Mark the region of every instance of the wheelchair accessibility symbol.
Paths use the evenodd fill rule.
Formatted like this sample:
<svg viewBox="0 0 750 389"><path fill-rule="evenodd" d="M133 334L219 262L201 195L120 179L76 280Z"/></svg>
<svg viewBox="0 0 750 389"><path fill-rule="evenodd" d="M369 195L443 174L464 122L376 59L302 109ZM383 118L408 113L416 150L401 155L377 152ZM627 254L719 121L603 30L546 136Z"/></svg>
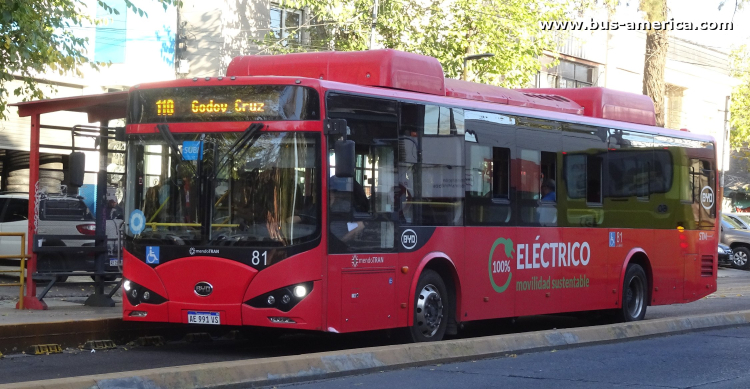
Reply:
<svg viewBox="0 0 750 389"><path fill-rule="evenodd" d="M138 235L144 230L145 226L145 217L142 211L138 209L136 209L131 212L129 220L129 227L132 234Z"/></svg>
<svg viewBox="0 0 750 389"><path fill-rule="evenodd" d="M159 264L160 262L160 256L159 249L161 249L157 246L147 246L146 249L146 263L149 264Z"/></svg>

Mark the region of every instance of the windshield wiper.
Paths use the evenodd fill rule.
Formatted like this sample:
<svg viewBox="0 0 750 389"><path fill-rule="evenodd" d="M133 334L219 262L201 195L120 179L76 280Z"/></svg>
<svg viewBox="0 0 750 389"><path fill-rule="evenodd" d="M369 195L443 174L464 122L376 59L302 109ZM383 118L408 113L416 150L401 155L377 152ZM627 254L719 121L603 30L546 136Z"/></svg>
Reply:
<svg viewBox="0 0 750 389"><path fill-rule="evenodd" d="M260 134L257 133L265 126L261 123L254 123L249 126L239 138L230 146L218 167L214 172L214 177L222 171L231 160L234 154L242 148L253 144L258 138Z"/></svg>
<svg viewBox="0 0 750 389"><path fill-rule="evenodd" d="M156 127L164 139L172 149L175 154L181 158L181 154L178 145L176 141L170 132L168 124L157 124Z"/></svg>
<svg viewBox="0 0 750 389"><path fill-rule="evenodd" d="M177 157L180 164L183 159L179 147L176 141L172 135L168 124L157 124L156 126L163 138L172 150ZM190 170L192 175L195 176L196 174L196 169L192 164L188 164ZM174 177L170 180L176 185Z"/></svg>

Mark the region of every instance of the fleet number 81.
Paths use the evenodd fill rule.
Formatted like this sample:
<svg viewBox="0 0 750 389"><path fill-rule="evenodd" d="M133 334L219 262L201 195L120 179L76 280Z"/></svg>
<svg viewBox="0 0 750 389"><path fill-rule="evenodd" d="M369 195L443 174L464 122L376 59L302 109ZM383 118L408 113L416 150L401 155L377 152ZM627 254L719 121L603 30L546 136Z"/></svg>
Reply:
<svg viewBox="0 0 750 389"><path fill-rule="evenodd" d="M259 252L261 251L256 250L252 252L251 264L255 265L259 265L261 260L261 256L263 259L263 266L267 265L267 251Z"/></svg>

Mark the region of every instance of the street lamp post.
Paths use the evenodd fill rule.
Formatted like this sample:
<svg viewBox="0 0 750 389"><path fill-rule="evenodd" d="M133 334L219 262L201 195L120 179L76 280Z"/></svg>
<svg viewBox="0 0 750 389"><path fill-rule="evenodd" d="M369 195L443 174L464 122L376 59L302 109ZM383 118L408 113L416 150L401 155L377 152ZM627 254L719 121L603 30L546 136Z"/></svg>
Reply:
<svg viewBox="0 0 750 389"><path fill-rule="evenodd" d="M484 53L480 54L476 54L465 56L463 59L463 69L462 80L467 80L468 76L468 71L467 67L468 61L473 60L490 57L492 57L495 55L492 53Z"/></svg>

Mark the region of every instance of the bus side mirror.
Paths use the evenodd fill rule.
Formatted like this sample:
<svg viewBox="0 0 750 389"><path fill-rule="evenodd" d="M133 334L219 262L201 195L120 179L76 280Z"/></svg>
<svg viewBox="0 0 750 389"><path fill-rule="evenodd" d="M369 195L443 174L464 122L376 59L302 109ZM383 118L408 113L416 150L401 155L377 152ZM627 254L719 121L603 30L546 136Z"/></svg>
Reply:
<svg viewBox="0 0 750 389"><path fill-rule="evenodd" d="M126 141L126 132L125 127L116 127L115 130L115 140L118 141L122 142Z"/></svg>
<svg viewBox="0 0 750 389"><path fill-rule="evenodd" d="M69 157L69 182L71 186L80 187L83 185L84 178L85 172L85 154L81 152L72 152Z"/></svg>
<svg viewBox="0 0 750 389"><path fill-rule="evenodd" d="M350 178L354 177L355 171L355 145L354 141L348 140L340 140L335 142L335 173L336 177L345 178Z"/></svg>

